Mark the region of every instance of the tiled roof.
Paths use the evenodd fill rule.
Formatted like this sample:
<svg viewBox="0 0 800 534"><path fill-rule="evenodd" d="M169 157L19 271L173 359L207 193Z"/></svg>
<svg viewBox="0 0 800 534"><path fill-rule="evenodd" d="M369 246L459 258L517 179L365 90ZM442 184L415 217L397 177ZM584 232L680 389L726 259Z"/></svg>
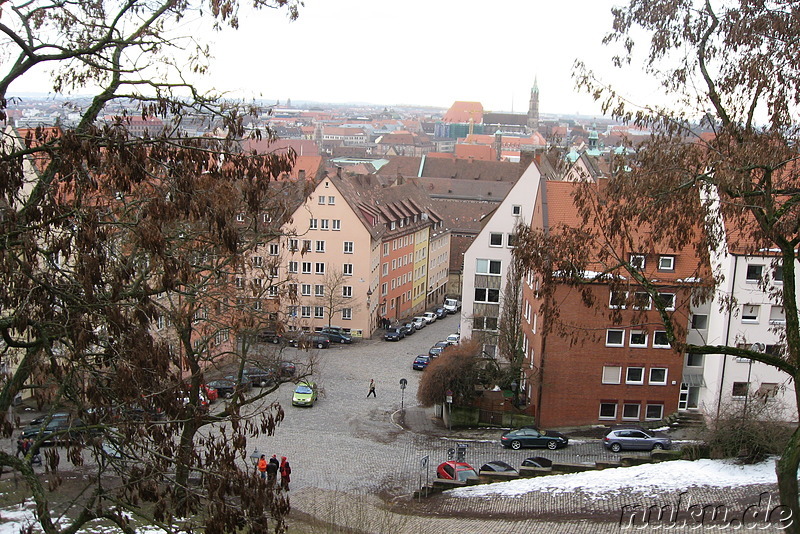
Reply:
<svg viewBox="0 0 800 534"><path fill-rule="evenodd" d="M426 157L422 169L421 177L431 177L473 180L516 182L522 171L519 164L502 161L486 161L471 159L458 159L438 157ZM395 156L390 158L388 163L379 169L378 174L388 179L392 179L399 175L406 177L416 177L420 175L421 157Z"/></svg>
<svg viewBox="0 0 800 534"><path fill-rule="evenodd" d="M266 139L246 139L241 142L243 150L248 151L254 151L259 154L270 153L286 153L291 147L297 155L308 156L316 156L319 154L317 146L314 141L302 139L279 139L271 142Z"/></svg>
<svg viewBox="0 0 800 534"><path fill-rule="evenodd" d="M495 148L489 145L463 144L455 144L455 155L459 158L472 158L487 161L493 161L497 159L497 154Z"/></svg>
<svg viewBox="0 0 800 534"><path fill-rule="evenodd" d="M479 124L483 122L483 105L479 102L456 101L445 114L442 120L448 123L469 123L471 119L475 124Z"/></svg>

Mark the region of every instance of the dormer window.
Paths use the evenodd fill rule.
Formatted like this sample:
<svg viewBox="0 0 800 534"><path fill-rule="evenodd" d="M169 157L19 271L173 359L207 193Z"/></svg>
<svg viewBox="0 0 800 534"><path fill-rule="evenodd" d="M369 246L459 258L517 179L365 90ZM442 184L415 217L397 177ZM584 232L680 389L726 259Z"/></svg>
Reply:
<svg viewBox="0 0 800 534"><path fill-rule="evenodd" d="M396 225L395 221L391 221L390 224L390 230L394 230L396 229Z"/></svg>
<svg viewBox="0 0 800 534"><path fill-rule="evenodd" d="M632 267L639 270L643 270L645 268L645 264L646 260L645 255L641 254L631 254L629 262Z"/></svg>

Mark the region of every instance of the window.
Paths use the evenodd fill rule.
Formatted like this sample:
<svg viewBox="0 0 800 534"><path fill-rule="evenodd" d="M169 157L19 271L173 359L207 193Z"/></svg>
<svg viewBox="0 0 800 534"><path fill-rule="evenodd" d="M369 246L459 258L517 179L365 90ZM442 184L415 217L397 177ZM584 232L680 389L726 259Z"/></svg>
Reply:
<svg viewBox="0 0 800 534"><path fill-rule="evenodd" d="M235 287L238 289L243 289L244 287L244 281L242 277L236 277L235 280Z"/></svg>
<svg viewBox="0 0 800 534"><path fill-rule="evenodd" d="M623 405L622 420L640 420L640 412L641 404L627 404L627 403Z"/></svg>
<svg viewBox="0 0 800 534"><path fill-rule="evenodd" d="M253 286L257 288L261 288L262 282L263 281L259 278L256 278L252 280L252 282Z"/></svg>
<svg viewBox="0 0 800 534"><path fill-rule="evenodd" d="M602 383L605 384L621 384L621 374L622 366L603 366Z"/></svg>
<svg viewBox="0 0 800 534"><path fill-rule="evenodd" d="M352 254L354 251L354 243L350 241L345 241L343 251L347 254Z"/></svg>
<svg viewBox="0 0 800 534"><path fill-rule="evenodd" d="M254 308L254 310L260 311L262 308L262 304L260 300L255 300L253 308Z"/></svg>
<svg viewBox="0 0 800 534"><path fill-rule="evenodd" d="M334 205L335 203L335 196L328 196L328 204L330 205Z"/></svg>
<svg viewBox="0 0 800 534"><path fill-rule="evenodd" d="M389 271L389 264L387 263L383 263L382 271L382 275L385 276L387 276Z"/></svg>
<svg viewBox="0 0 800 534"><path fill-rule="evenodd" d="M298 311L298 306L294 305L292 305L287 307L287 316L292 317L297 317Z"/></svg>
<svg viewBox="0 0 800 534"><path fill-rule="evenodd" d="M780 265L778 265L774 267L773 272L773 276L772 278L774 283L782 283L783 281L783 267Z"/></svg>
<svg viewBox="0 0 800 534"><path fill-rule="evenodd" d="M279 253L279 245L275 243L271 243L269 246L269 255L272 256L277 256Z"/></svg>
<svg viewBox="0 0 800 534"><path fill-rule="evenodd" d="M658 293L658 298L664 307L665 311L675 311L675 294L671 293Z"/></svg>
<svg viewBox="0 0 800 534"><path fill-rule="evenodd" d="M317 262L315 265L315 274L320 275L324 275L325 273L325 263L323 262Z"/></svg>
<svg viewBox="0 0 800 534"><path fill-rule="evenodd" d="M311 294L311 284L302 284L301 287L301 295L306 296L310 296Z"/></svg>
<svg viewBox="0 0 800 534"><path fill-rule="evenodd" d="M290 261L289 263L288 261L288 272L291 273L298 273L298 262L294 261Z"/></svg>
<svg viewBox="0 0 800 534"><path fill-rule="evenodd" d="M310 318L311 316L311 307L309 306L301 306L301 317L306 318Z"/></svg>
<svg viewBox="0 0 800 534"><path fill-rule="evenodd" d="M314 230L316 230L318 227L318 220L315 218L311 218L310 221L309 225L309 229Z"/></svg>
<svg viewBox="0 0 800 534"><path fill-rule="evenodd" d="M749 387L749 382L734 382L732 386L732 396L736 398L743 398L748 395Z"/></svg>
<svg viewBox="0 0 800 534"><path fill-rule="evenodd" d="M645 255L641 254L631 254L629 260L631 266L639 270L645 269L646 259Z"/></svg>
<svg viewBox="0 0 800 534"><path fill-rule="evenodd" d="M395 230L396 228L396 221L391 221L390 224L390 230Z"/></svg>
<svg viewBox="0 0 800 534"><path fill-rule="evenodd" d="M332 222L332 230L335 231L340 231L341 229L341 220L337 219L333 219Z"/></svg>
<svg viewBox="0 0 800 534"><path fill-rule="evenodd" d="M503 234L501 233L490 233L490 246L494 247L498 247L502 246L503 242Z"/></svg>
<svg viewBox="0 0 800 534"><path fill-rule="evenodd" d="M498 321L496 317L473 317L473 330L497 330Z"/></svg>
<svg viewBox="0 0 800 534"><path fill-rule="evenodd" d="M499 303L499 289L475 288L475 302L484 302Z"/></svg>
<svg viewBox="0 0 800 534"><path fill-rule="evenodd" d="M314 287L315 296L318 297L324 297L325 293L324 290L324 286L320 284L315 284Z"/></svg>
<svg viewBox="0 0 800 534"><path fill-rule="evenodd" d="M507 234L507 246L510 248L514 248L516 245L516 234Z"/></svg>
<svg viewBox="0 0 800 534"><path fill-rule="evenodd" d="M521 215L521 206L519 205L512 205L512 214L513 216L517 216Z"/></svg>
<svg viewBox="0 0 800 534"><path fill-rule="evenodd" d="M756 396L765 400L770 400L775 398L780 388L779 383L761 383L758 389L755 394Z"/></svg>
<svg viewBox="0 0 800 534"><path fill-rule="evenodd" d="M687 356L687 364L686 362L687 367L703 367L704 361L704 354L696 353L688 353Z"/></svg>
<svg viewBox="0 0 800 534"><path fill-rule="evenodd" d="M345 320L352 320L352 309L350 308L343 308L341 311L342 319Z"/></svg>
<svg viewBox="0 0 800 534"><path fill-rule="evenodd" d="M653 348L670 348L670 346L667 335L666 331L655 331L653 339Z"/></svg>
<svg viewBox="0 0 800 534"><path fill-rule="evenodd" d="M760 309L760 305L742 305L742 321L743 323L747 322L752 323L758 323Z"/></svg>
<svg viewBox="0 0 800 534"><path fill-rule="evenodd" d="M501 261L497 260L478 259L476 263L476 274L480 274L501 275Z"/></svg>
<svg viewBox="0 0 800 534"><path fill-rule="evenodd" d="M610 291L609 307L611 308L626 309L627 292L623 291Z"/></svg>
<svg viewBox="0 0 800 534"><path fill-rule="evenodd" d="M316 246L315 251L318 253L324 253L325 251L325 241L323 240L319 240L317 241L316 242Z"/></svg>
<svg viewBox="0 0 800 534"><path fill-rule="evenodd" d="M770 324L781 324L785 323L785 312L783 306L772 305L770 309L770 318L769 320Z"/></svg>
<svg viewBox="0 0 800 534"><path fill-rule="evenodd" d="M626 371L626 384L644 384L644 367L628 367Z"/></svg>
<svg viewBox="0 0 800 534"><path fill-rule="evenodd" d="M291 299L295 299L297 295L297 293L298 285L294 283L291 283L287 285L288 291L287 290L288 295Z"/></svg>
<svg viewBox="0 0 800 534"><path fill-rule="evenodd" d="M651 300L649 294L646 292L635 292L634 294L633 305L634 309L641 310L647 310L651 309Z"/></svg>
<svg viewBox="0 0 800 534"><path fill-rule="evenodd" d="M278 295L278 286L273 285L269 285L267 289L268 296L273 297L277 297Z"/></svg>
<svg viewBox="0 0 800 534"><path fill-rule="evenodd" d="M325 203L326 197L323 195L318 197L318 204L320 205L324 205Z"/></svg>
<svg viewBox="0 0 800 534"><path fill-rule="evenodd" d="M606 337L606 346L617 347L624 347L624 330L616 330L608 329Z"/></svg>
<svg viewBox="0 0 800 534"><path fill-rule="evenodd" d="M312 266L311 262L302 262L302 273L305 274L310 274L312 271Z"/></svg>
<svg viewBox="0 0 800 534"><path fill-rule="evenodd" d="M386 296L388 293L388 288L387 283L383 283L381 287L381 294L382 296ZM381 313L385 313L385 310L384 312Z"/></svg>
<svg viewBox="0 0 800 534"><path fill-rule="evenodd" d="M298 251L299 247L299 240L297 239L289 239L289 244L288 246L289 250L293 252Z"/></svg>
<svg viewBox="0 0 800 534"><path fill-rule="evenodd" d="M755 283L760 281L762 277L764 265L751 264L747 266L746 277L746 281L749 283Z"/></svg>
<svg viewBox="0 0 800 534"><path fill-rule="evenodd" d="M701 330L707 328L708 324L708 316L705 314L693 314L692 317L691 328Z"/></svg>
<svg viewBox="0 0 800 534"><path fill-rule="evenodd" d="M608 402L600 402L599 419L616 419L617 415L617 404Z"/></svg>
<svg viewBox="0 0 800 534"><path fill-rule="evenodd" d="M345 298L352 298L352 286L343 286L342 289L342 296Z"/></svg>
<svg viewBox="0 0 800 534"><path fill-rule="evenodd" d="M674 271L675 257L670 255L663 255L659 256L658 269L660 271Z"/></svg>
<svg viewBox="0 0 800 534"><path fill-rule="evenodd" d="M640 348L647 347L647 340L648 336L646 331L640 330L631 330L630 335L630 340L629 345L632 347L636 347Z"/></svg>
<svg viewBox="0 0 800 534"><path fill-rule="evenodd" d="M329 220L327 219L321 219L320 224L321 224L320 229L324 231L330 230L329 229Z"/></svg>
<svg viewBox="0 0 800 534"><path fill-rule="evenodd" d="M303 245L302 252L311 252L312 240L303 240Z"/></svg>
<svg viewBox="0 0 800 534"><path fill-rule="evenodd" d="M314 309L314 317L317 318L324 318L324 307L322 306L315 306Z"/></svg>
<svg viewBox="0 0 800 534"><path fill-rule="evenodd" d="M263 258L260 256L255 256L252 258L253 266L256 267L261 267L263 264Z"/></svg>
<svg viewBox="0 0 800 534"><path fill-rule="evenodd" d="M383 255L384 257L389 255L389 245L388 243L384 243L383 246Z"/></svg>
<svg viewBox="0 0 800 534"><path fill-rule="evenodd" d="M349 263L345 263L344 265L343 263L343 275L346 276L352 276L354 271L353 270L353 264Z"/></svg>
<svg viewBox="0 0 800 534"><path fill-rule="evenodd" d="M648 420L660 420L663 418L663 414L664 406L660 404L646 404L645 419Z"/></svg>
<svg viewBox="0 0 800 534"><path fill-rule="evenodd" d="M650 369L649 380L649 384L654 385L667 385L667 375L668 371L667 368L661 368L655 367Z"/></svg>

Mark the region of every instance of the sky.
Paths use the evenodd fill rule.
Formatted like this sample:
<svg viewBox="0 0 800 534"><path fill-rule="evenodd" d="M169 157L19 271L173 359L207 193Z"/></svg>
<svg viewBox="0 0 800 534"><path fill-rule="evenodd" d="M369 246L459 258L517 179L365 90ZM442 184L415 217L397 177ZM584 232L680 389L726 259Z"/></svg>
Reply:
<svg viewBox="0 0 800 534"><path fill-rule="evenodd" d="M534 79L539 80L540 112L600 114L599 106L587 95L577 93L571 76L574 62L578 57L597 70L610 71L611 50L601 45L602 36L611 28L610 2L579 0L569 3L522 0L492 2L469 0L405 0L399 3L370 0L306 0L298 20L290 23L283 12L260 13L242 18L240 30L218 36L213 51L217 58L213 68L216 80L225 80L227 89L247 97L338 102L363 102L388 105L412 104L448 107L456 100L479 101L487 111L526 111Z"/></svg>
<svg viewBox="0 0 800 534"><path fill-rule="evenodd" d="M239 30L212 31L206 17L186 16L174 28L175 34L209 43L214 58L208 75L199 81L200 88L221 91L230 97L275 102L364 103L389 107L407 105L448 108L456 101L480 101L486 111L527 111L532 87L536 79L540 93L540 114L602 115L600 107L590 96L576 90L573 76L575 60L579 59L622 94L633 95L636 103L652 102L658 91L651 79L643 75L640 64L622 72L612 67L611 57L619 49L601 44L612 25L611 6L623 0L574 0L568 4L538 0L405 0L399 3L374 0L305 0L297 21L290 21L285 10L264 9L255 12L247 0L241 1ZM49 87L43 72L31 72L11 86L12 94L41 93ZM188 68L181 74L191 76Z"/></svg>

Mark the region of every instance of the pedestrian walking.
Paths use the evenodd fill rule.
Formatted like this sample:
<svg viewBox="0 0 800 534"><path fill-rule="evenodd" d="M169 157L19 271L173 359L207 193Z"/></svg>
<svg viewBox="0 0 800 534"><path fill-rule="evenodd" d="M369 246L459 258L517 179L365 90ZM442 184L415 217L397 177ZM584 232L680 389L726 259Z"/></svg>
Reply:
<svg viewBox="0 0 800 534"><path fill-rule="evenodd" d="M267 462L266 457L263 453L258 461L257 468L258 470L262 479L266 479L267 471Z"/></svg>
<svg viewBox="0 0 800 534"><path fill-rule="evenodd" d="M375 387L374 379L371 379L369 385L369 389L368 393L367 398L371 395L376 398L376 394Z"/></svg>
<svg viewBox="0 0 800 534"><path fill-rule="evenodd" d="M277 476L279 469L279 462L274 454L270 459L266 468L267 478L267 483L270 487L274 486Z"/></svg>
<svg viewBox="0 0 800 534"><path fill-rule="evenodd" d="M289 491L290 476L292 471L288 461L284 455L281 460L280 468L281 480L281 488L286 491Z"/></svg>

